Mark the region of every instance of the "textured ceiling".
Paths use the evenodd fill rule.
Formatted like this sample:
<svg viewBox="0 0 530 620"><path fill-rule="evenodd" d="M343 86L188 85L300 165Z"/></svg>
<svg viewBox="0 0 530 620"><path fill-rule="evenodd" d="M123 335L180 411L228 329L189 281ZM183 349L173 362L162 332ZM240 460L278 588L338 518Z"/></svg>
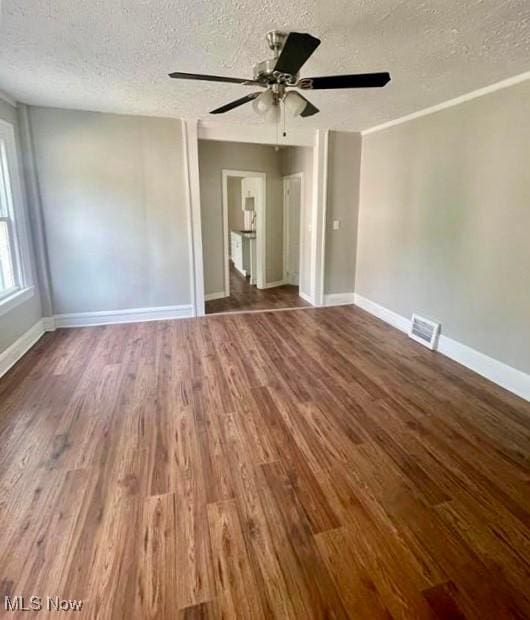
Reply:
<svg viewBox="0 0 530 620"><path fill-rule="evenodd" d="M0 89L27 103L134 114L208 118L208 110L248 93L250 87L227 84L176 81L166 77L169 71L201 72L250 77L253 63L271 56L263 35L272 28L311 32L323 41L302 72L305 76L339 73L390 70L393 81L383 90L310 92L311 99L323 112L310 119L295 119L294 125L349 130L362 130L530 70L530 1L524 0L231 0L2 0L0 28ZM237 122L257 121L249 105L222 117Z"/></svg>

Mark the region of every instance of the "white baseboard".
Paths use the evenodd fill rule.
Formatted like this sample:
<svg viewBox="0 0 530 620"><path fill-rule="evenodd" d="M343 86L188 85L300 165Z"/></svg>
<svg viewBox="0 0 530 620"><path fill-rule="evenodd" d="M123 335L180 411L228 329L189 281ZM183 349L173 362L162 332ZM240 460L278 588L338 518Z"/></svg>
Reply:
<svg viewBox="0 0 530 620"><path fill-rule="evenodd" d="M205 295L205 301L210 301L227 297L228 296L230 296L225 293L225 291L219 291L221 292L210 293Z"/></svg>
<svg viewBox="0 0 530 620"><path fill-rule="evenodd" d="M279 280L281 281L270 282L265 284L262 288L263 289L273 288L285 285L288 283L284 280Z"/></svg>
<svg viewBox="0 0 530 620"><path fill-rule="evenodd" d="M530 402L530 375L486 355L462 343L441 334L438 341L437 351L526 400ZM354 294L354 304L407 334L410 327L410 320L362 296Z"/></svg>
<svg viewBox="0 0 530 620"><path fill-rule="evenodd" d="M52 317L44 317L37 322L4 351L0 355L0 378L48 331L55 331L56 327L78 327L125 323L175 319L193 317L193 312L191 304L181 306L172 306L148 308L130 309L115 311L91 312L56 315Z"/></svg>
<svg viewBox="0 0 530 620"><path fill-rule="evenodd" d="M181 305L177 306L172 306L128 309L120 310L77 313L55 315L55 323L56 327L78 327L139 322L188 318L193 316L193 309L191 305Z"/></svg>
<svg viewBox="0 0 530 620"><path fill-rule="evenodd" d="M32 327L23 334L12 344L0 354L0 378L42 337L46 330L42 319L35 323Z"/></svg>
<svg viewBox="0 0 530 620"><path fill-rule="evenodd" d="M41 319L43 324L44 330L47 331L55 331L56 327L56 323L55 318L54 316L50 317L44 317Z"/></svg>
<svg viewBox="0 0 530 620"><path fill-rule="evenodd" d="M305 301L312 305L314 305L313 303L313 299L308 294L303 292L300 289L298 295Z"/></svg>
<svg viewBox="0 0 530 620"><path fill-rule="evenodd" d="M530 402L530 375L523 372L471 348L464 344L440 334L437 350L441 353L476 372L493 382L521 397Z"/></svg>
<svg viewBox="0 0 530 620"><path fill-rule="evenodd" d="M233 263L233 265L236 271L241 275L246 278L247 274L246 270L239 269L239 267Z"/></svg>
<svg viewBox="0 0 530 620"><path fill-rule="evenodd" d="M347 292L343 293L324 294L324 305L329 306L354 304L354 292Z"/></svg>
<svg viewBox="0 0 530 620"><path fill-rule="evenodd" d="M374 302L355 293L354 296L354 304L358 306L389 324L406 333L408 333L410 326L410 320Z"/></svg>

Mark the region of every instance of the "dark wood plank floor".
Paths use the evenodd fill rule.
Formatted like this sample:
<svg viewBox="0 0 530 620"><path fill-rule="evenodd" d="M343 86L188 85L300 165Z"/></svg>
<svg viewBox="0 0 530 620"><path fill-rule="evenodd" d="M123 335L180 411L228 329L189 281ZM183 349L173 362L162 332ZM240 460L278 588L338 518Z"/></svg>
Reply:
<svg viewBox="0 0 530 620"><path fill-rule="evenodd" d="M255 286L249 284L249 280L237 272L232 263L230 263L230 297L205 302L205 314L211 314L225 312L257 310L278 309L310 306L299 295L299 286L285 285L268 289L259 289Z"/></svg>
<svg viewBox="0 0 530 620"><path fill-rule="evenodd" d="M66 330L46 335L0 382L0 595L57 596L84 600L83 612L74 617L107 618L357 618L530 618L529 581L530 467L530 405L438 354L432 353L359 309L341 307Z"/></svg>

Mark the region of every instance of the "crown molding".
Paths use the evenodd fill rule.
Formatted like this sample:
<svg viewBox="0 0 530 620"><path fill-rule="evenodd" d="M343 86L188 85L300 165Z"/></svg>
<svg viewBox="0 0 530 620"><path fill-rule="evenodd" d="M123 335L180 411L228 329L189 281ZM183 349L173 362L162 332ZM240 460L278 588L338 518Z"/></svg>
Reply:
<svg viewBox="0 0 530 620"><path fill-rule="evenodd" d="M471 100L517 84L526 81L530 79L530 71L526 72L498 82L493 84L441 103L395 119L361 131L362 136L368 135L421 117L429 115L448 108L456 106Z"/></svg>

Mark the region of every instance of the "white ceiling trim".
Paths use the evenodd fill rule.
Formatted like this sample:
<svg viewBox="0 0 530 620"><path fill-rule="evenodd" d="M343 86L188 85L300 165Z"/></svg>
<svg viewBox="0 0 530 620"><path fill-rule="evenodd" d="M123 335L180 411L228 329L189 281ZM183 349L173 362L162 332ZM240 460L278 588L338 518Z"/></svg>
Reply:
<svg viewBox="0 0 530 620"><path fill-rule="evenodd" d="M6 93L0 90L0 99L13 106L13 107L17 107L17 103L16 100Z"/></svg>
<svg viewBox="0 0 530 620"><path fill-rule="evenodd" d="M530 71L528 71L485 87L435 105L381 124L361 131L362 136L368 135L421 117L429 115L448 108L456 106L476 98L478 98L499 90L512 86L530 79Z"/></svg>
<svg viewBox="0 0 530 620"><path fill-rule="evenodd" d="M313 128L289 128L283 137L283 131L276 127L276 125L266 124L259 125L255 124L238 125L225 122L211 122L198 120L198 135L199 139L226 141L232 142L255 143L283 146L292 146L313 147L316 141L316 130Z"/></svg>

